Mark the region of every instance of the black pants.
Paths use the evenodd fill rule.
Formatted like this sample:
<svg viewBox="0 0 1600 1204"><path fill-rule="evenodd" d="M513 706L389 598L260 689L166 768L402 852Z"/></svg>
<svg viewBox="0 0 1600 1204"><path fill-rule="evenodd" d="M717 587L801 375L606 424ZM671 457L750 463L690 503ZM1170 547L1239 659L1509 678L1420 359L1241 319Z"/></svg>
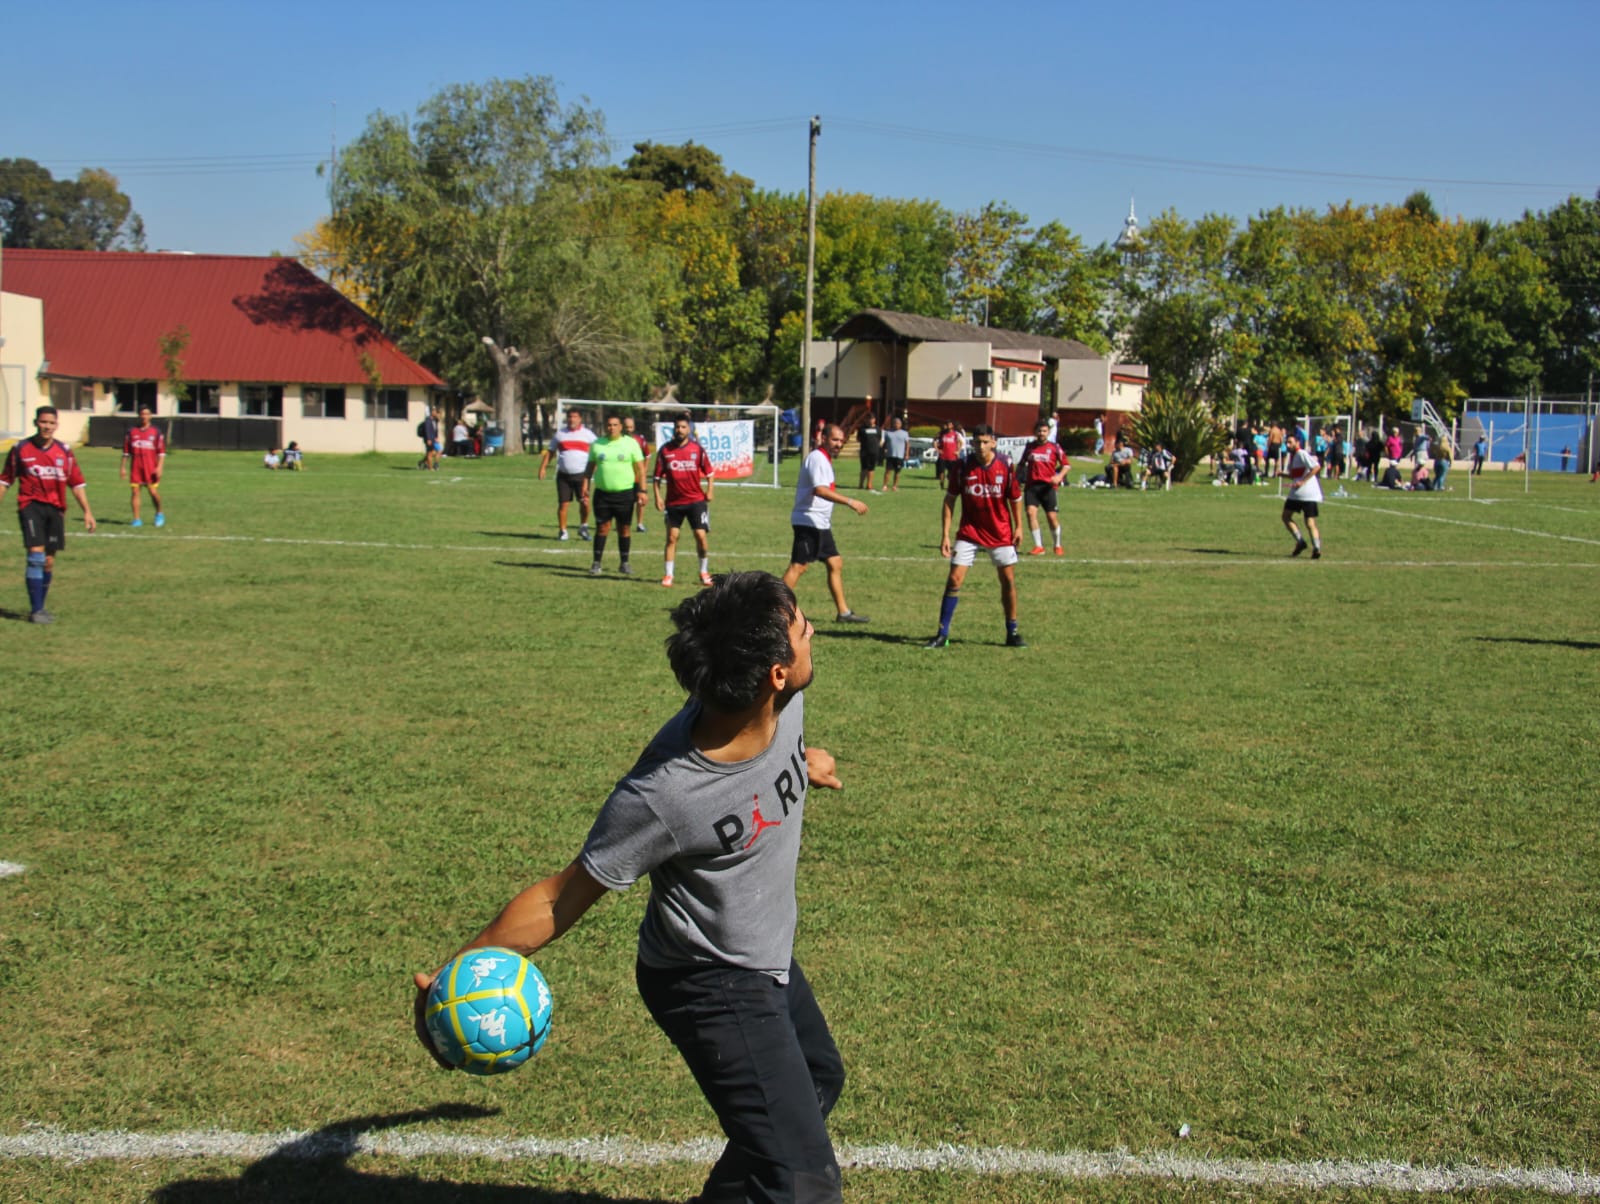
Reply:
<svg viewBox="0 0 1600 1204"><path fill-rule="evenodd" d="M842 1201L840 1173L824 1120L842 1091L845 1077L842 1061L813 993L798 964L791 961L787 986L765 974L725 966L691 970L655 970L639 964L635 971L640 994L655 1021L678 1048L729 1140L701 1192L703 1204L733 1204L737 1202L832 1204Z"/></svg>

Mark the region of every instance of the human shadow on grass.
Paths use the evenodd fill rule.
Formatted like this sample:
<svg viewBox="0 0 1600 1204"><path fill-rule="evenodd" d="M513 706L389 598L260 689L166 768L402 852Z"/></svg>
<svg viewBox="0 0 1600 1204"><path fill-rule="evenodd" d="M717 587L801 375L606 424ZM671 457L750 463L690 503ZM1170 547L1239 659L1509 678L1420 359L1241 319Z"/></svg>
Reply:
<svg viewBox="0 0 1600 1204"><path fill-rule="evenodd" d="M23 622L28 621L30 615L26 612L16 611L0 607L0 621L16 621Z"/></svg>
<svg viewBox="0 0 1600 1204"><path fill-rule="evenodd" d="M1576 650L1600 650L1600 642L1562 639L1549 639L1529 637L1491 636L1472 637L1478 642L1523 644L1527 645L1564 647Z"/></svg>
<svg viewBox="0 0 1600 1204"><path fill-rule="evenodd" d="M1245 555L1245 553L1237 549L1202 547L1175 547L1173 551L1202 555L1215 555L1232 556Z"/></svg>
<svg viewBox="0 0 1600 1204"><path fill-rule="evenodd" d="M859 626L847 626L843 624L836 624L831 618L820 621L813 620L816 637L856 641L870 641L888 644L920 644L926 642L928 635L916 636L880 631L865 630Z"/></svg>
<svg viewBox="0 0 1600 1204"><path fill-rule="evenodd" d="M490 538L503 538L533 540L558 541L556 535L524 531L478 531L478 535Z"/></svg>
<svg viewBox="0 0 1600 1204"><path fill-rule="evenodd" d="M498 1109L461 1104L443 1104L429 1109L338 1121L288 1143L247 1166L236 1176L180 1180L154 1190L148 1198L161 1204L277 1204L287 1201L339 1204L558 1204L669 1204L657 1198L602 1195L587 1191L573 1192L510 1184L477 1184L359 1171L348 1164L364 1134L397 1127L446 1120L466 1120L495 1115Z"/></svg>

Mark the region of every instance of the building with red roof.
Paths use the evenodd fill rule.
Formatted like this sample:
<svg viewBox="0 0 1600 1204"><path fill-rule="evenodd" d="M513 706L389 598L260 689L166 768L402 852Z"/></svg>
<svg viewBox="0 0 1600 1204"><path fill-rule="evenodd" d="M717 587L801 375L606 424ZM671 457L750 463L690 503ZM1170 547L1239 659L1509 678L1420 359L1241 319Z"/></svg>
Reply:
<svg viewBox="0 0 1600 1204"><path fill-rule="evenodd" d="M60 437L72 443L98 439L102 417L112 426L149 404L171 429L176 447L284 447L291 441L312 452L403 451L417 447L415 430L444 381L400 351L361 309L293 258L7 249L0 261L0 429L13 436L32 432L32 409L48 402L61 411ZM174 396L163 341L187 334L179 357L186 396Z"/></svg>

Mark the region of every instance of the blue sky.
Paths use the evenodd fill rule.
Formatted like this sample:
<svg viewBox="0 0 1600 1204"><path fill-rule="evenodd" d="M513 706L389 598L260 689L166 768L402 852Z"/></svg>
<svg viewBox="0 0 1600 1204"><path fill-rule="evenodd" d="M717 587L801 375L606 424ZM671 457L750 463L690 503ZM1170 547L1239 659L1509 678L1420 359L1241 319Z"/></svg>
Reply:
<svg viewBox="0 0 1600 1204"><path fill-rule="evenodd" d="M1091 245L1116 237L1132 196L1142 218L1168 207L1191 219L1213 211L1245 218L1267 207L1396 202L1424 187L1444 213L1504 220L1600 189L1600 135L1593 64L1600 46L1600 4L1596 0L1300 2L973 4L883 2L855 6L701 2L477 3L466 7L422 3L86 0L72 4L11 6L0 156L35 158L61 177L91 165L112 170L146 221L150 248L257 255L284 250L327 209L317 162L354 137L372 112L406 113L447 84L532 74L552 76L564 101L585 99L602 113L621 158L635 141L701 142L763 188L805 191L808 116L819 114L818 189L933 199L957 211L1003 200L1038 222L1060 220Z"/></svg>

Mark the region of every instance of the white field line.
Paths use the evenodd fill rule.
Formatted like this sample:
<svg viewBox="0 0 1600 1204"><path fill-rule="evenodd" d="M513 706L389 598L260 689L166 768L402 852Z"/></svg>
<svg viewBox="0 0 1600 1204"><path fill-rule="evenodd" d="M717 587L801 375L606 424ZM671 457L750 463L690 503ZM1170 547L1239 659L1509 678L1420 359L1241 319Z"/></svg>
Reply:
<svg viewBox="0 0 1600 1204"><path fill-rule="evenodd" d="M18 863L7 861L0 861L0 878L19 875L23 873L26 867Z"/></svg>
<svg viewBox="0 0 1600 1204"><path fill-rule="evenodd" d="M143 540L153 547L188 542L212 542L428 552L484 553L592 558L591 545L578 540L561 547L433 544L234 535L149 535L98 531L92 535L77 534L78 539ZM1241 555L1222 558L1198 555L1184 558L1143 558L1049 557L1032 566L1034 570L1049 571L1051 567L1106 566L1172 568L1221 567L1241 565L1304 568L1303 564L1284 556L1254 557ZM1341 559L1331 552L1324 559L1341 567L1472 568L1600 569L1600 562ZM885 556L851 555L848 561L880 563L946 563L935 551L920 556ZM728 558L744 562L754 560L789 562L787 552L762 553L742 551L725 553ZM1515 528L1492 527L1511 532Z"/></svg>
<svg viewBox="0 0 1600 1204"><path fill-rule="evenodd" d="M1600 1175L1554 1167L1417 1166L1391 1161L1322 1160L1310 1162L1225 1160L1160 1153L1070 1151L1055 1153L1004 1148L868 1146L844 1145L836 1151L843 1167L887 1171L945 1171L984 1177L1023 1174L1063 1179L1152 1179L1331 1189L1364 1188L1437 1193L1504 1188L1576 1196L1600 1196ZM512 1161L557 1158L621 1167L682 1163L708 1165L719 1155L721 1141L706 1139L677 1143L652 1143L623 1138L538 1139L476 1138L419 1133L378 1136L332 1131L249 1134L210 1130L155 1134L103 1131L74 1133L40 1127L19 1135L0 1136L0 1158L79 1163L94 1160L262 1159L301 1160L367 1155L403 1158L445 1157Z"/></svg>
<svg viewBox="0 0 1600 1204"><path fill-rule="evenodd" d="M1363 511L1434 522L1516 534L1527 536L1600 547L1600 539L1592 539L1512 526L1479 522L1376 506L1356 501L1355 507ZM1324 505L1335 506L1348 503L1324 501Z"/></svg>

